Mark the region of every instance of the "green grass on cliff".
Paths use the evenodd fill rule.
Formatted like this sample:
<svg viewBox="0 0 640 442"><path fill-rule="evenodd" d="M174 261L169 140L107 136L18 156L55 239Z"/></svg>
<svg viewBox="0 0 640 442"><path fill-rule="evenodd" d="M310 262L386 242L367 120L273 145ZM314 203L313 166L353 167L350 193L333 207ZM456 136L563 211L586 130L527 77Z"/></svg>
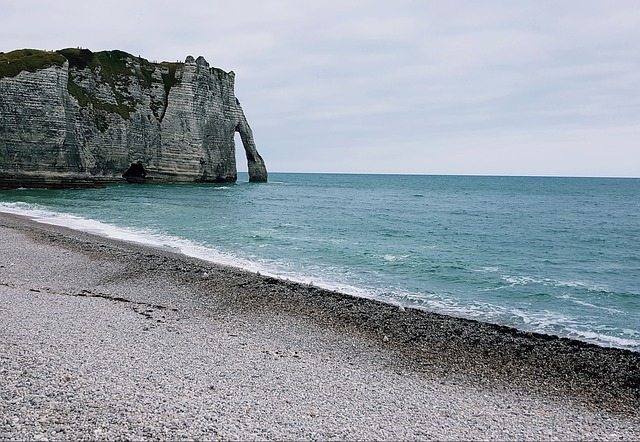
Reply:
<svg viewBox="0 0 640 442"><path fill-rule="evenodd" d="M177 69L182 67L185 63L177 62L161 62L160 65L161 67L166 69L167 73L162 74L163 81L166 93L168 95L171 88L180 81L176 78L176 73Z"/></svg>
<svg viewBox="0 0 640 442"><path fill-rule="evenodd" d="M133 76L137 78L143 86L150 87L153 81L152 74L157 67L168 70L168 74L162 74L163 83L167 92L178 82L175 78L176 69L184 65L178 62L174 63L169 62L153 63L141 57L137 57L131 54L118 50L97 52L93 53L86 49L76 49L70 48L57 51L70 61L70 66L80 69L88 68L95 71L99 69L104 80L112 85L119 80L125 82ZM138 66L132 69L131 61L135 62Z"/></svg>
<svg viewBox="0 0 640 442"><path fill-rule="evenodd" d="M127 120L135 105L131 97L126 94L126 88L135 78L141 86L149 88L155 80L152 75L158 66L162 71L161 77L164 88L168 96L171 88L179 82L175 77L176 71L184 63L171 63L167 62L157 63L152 63L141 57L137 57L122 51L115 50L94 53L91 58L86 54L78 54L73 63L70 58L71 65L80 69L87 67L95 71L99 69L103 80L111 86L117 101L117 106L110 103L97 102L88 97L95 108L102 109L108 112L117 113ZM150 103L155 113L159 115L160 108L154 108L154 103Z"/></svg>
<svg viewBox="0 0 640 442"><path fill-rule="evenodd" d="M70 94L76 98L81 106L87 106L90 102L93 107L111 113L118 113L122 118L127 119L136 106L132 98L126 94L126 86L132 82L131 76L138 77L145 86L150 86L150 73L146 76L143 68L138 71L132 70L127 60L136 58L129 54L121 51L107 51L94 53L86 49L78 49L68 48L60 51L69 61L70 67L82 70L87 68L99 74L103 82L107 83L113 91L117 104L106 102L99 100L89 92L76 83L73 73L69 76L68 90Z"/></svg>
<svg viewBox="0 0 640 442"><path fill-rule="evenodd" d="M64 56L58 52L37 50L33 49L22 49L0 54L0 78L11 77L17 76L20 72L25 71L32 72L49 67L53 65L62 66L65 60Z"/></svg>
<svg viewBox="0 0 640 442"><path fill-rule="evenodd" d="M127 102L122 102L118 101L118 104L115 104L99 100L85 90L69 79L68 86L68 91L78 102L81 107L85 107L90 103L94 109L101 110L110 113L116 113L126 119L134 108ZM97 119L96 122L97 128L104 132L108 127L103 119Z"/></svg>
<svg viewBox="0 0 640 442"><path fill-rule="evenodd" d="M117 105L101 101L74 81L73 69L69 77L68 88L69 93L78 100L80 106L85 107L90 104L95 108L111 113L116 113L126 119L134 109L135 103L132 97L127 94L127 88L135 79L144 87L150 87L152 83L158 81L151 76L158 66L162 71L161 80L167 94L179 81L175 78L176 70L184 65L179 62L170 62L152 63L145 59L119 50L94 52L87 49L75 48L67 48L56 51L45 51L29 49L18 50L7 53L0 53L0 78L13 77L24 71L33 72L53 65L62 66L67 59L70 67L79 70L89 69L95 72L99 72L102 80L110 86L117 101Z"/></svg>

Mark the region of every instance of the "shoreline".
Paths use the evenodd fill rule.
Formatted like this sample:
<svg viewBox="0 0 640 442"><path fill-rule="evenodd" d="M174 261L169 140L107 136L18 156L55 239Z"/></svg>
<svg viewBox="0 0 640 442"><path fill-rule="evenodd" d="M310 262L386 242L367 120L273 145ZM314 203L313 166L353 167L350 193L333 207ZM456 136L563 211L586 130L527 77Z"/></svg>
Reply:
<svg viewBox="0 0 640 442"><path fill-rule="evenodd" d="M296 343L277 350L261 350L252 357L267 355L288 360L292 378L305 371L295 365L306 360L325 361L313 370L324 372L323 366L367 368L395 378L401 384L410 380L423 388L456 385L465 393L480 391L484 394L534 398L549 407L623 420L629 432L611 431L617 435L637 435L640 425L640 353L542 334L523 332L512 328L408 308L260 275L204 261L161 249L106 238L57 226L39 223L18 215L0 213L0 233L26 238L33 243L23 245L34 254L42 247L87 263L88 271L107 273L84 285L77 275L82 272L81 263L72 268L65 281L56 265L49 269L49 278L63 278L55 289L50 283L29 281L28 266L34 255L26 256L22 272L11 276L14 267L0 260L0 288L16 299L32 296L41 297L44 306L53 299L76 303L87 301L134 314L143 324L138 333L167 333L180 328L179 316L183 322L220 327L217 331L232 340L235 329L240 337L254 332L261 336L256 342L278 341ZM336 433L336 438L418 438L417 423L400 431L387 421L383 433ZM424 438L482 438L482 433L457 431L423 434ZM263 438L292 437L331 439L330 434L320 434L284 432ZM236 352L252 344L227 349L233 357L243 357ZM258 370L269 371L272 361L263 361ZM549 437L521 433L525 438L542 439ZM0 437L11 438L4 432L0 413ZM305 418L322 416L321 412L310 411ZM396 392L395 401L400 400L409 393ZM222 431L219 435L225 438L236 433ZM499 433L496 438L509 438L509 433ZM585 432L582 437L590 438L594 433ZM607 434L597 433L597 438L607 438ZM329 386L343 375L326 382ZM506 413L499 417L508 421ZM342 342L334 349L334 342Z"/></svg>
<svg viewBox="0 0 640 442"><path fill-rule="evenodd" d="M475 322L491 324L531 335L558 337L601 347L620 349L640 353L640 349L637 345L624 342L626 338L618 338L612 335L603 335L592 333L598 337L589 338L588 333L582 335L578 332L572 333L546 333L535 328L518 325L512 325L507 322L494 321L478 316L469 315L467 311L455 311L448 309L431 309L416 303L403 302L388 295L378 295L370 289L362 289L361 287L335 283L331 280L323 280L319 282L312 277L306 277L301 274L291 275L281 275L241 258L223 259L216 254L212 256L206 253L212 249L199 250L196 243L196 250L182 250L182 244L172 245L165 243L164 239L146 238L138 232L131 235L123 228L97 221L97 226L88 226L66 227L63 220L56 220L48 215L32 215L11 211L6 212L0 211L0 215L14 216L29 222L34 222L39 225L65 228L72 232L83 233L98 238L173 253L177 256L200 261L204 263L258 275L267 278L272 278L306 287L318 288L327 292L341 293L350 297L368 299L391 305L403 309L413 309ZM83 221L94 222L90 218ZM169 237L170 240L179 237Z"/></svg>

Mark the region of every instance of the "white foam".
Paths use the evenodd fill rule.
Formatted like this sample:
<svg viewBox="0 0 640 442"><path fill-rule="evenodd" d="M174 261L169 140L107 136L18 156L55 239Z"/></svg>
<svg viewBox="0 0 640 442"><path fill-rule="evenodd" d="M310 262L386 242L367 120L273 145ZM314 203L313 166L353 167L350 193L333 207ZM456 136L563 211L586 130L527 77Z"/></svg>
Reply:
<svg viewBox="0 0 640 442"><path fill-rule="evenodd" d="M347 284L342 284L320 278L310 278L309 276L287 270L289 263L254 261L220 251L208 245L200 244L178 237L166 234L150 229L141 229L115 226L111 224L63 213L51 211L36 205L24 203L6 203L0 202L0 212L11 213L24 216L41 223L66 227L71 229L85 232L108 238L169 250L210 262L238 268L251 272L304 284L313 283L314 286L336 291L360 297L373 298L388 301L392 299L383 295L378 295L368 290Z"/></svg>
<svg viewBox="0 0 640 442"><path fill-rule="evenodd" d="M588 291L605 292L607 291L607 287L603 285L596 284L579 281L552 281L553 285L557 287L561 287L580 288L588 290Z"/></svg>
<svg viewBox="0 0 640 442"><path fill-rule="evenodd" d="M486 266L479 269L473 271L487 273L494 273L499 271L499 268L494 266Z"/></svg>
<svg viewBox="0 0 640 442"><path fill-rule="evenodd" d="M221 264L237 267L256 272L267 273L265 269L248 260L241 259L204 245L149 229L140 229L116 226L102 222L73 215L46 210L38 206L24 203L0 203L0 211L26 216L34 221L45 224L56 225L105 237L179 252L185 255Z"/></svg>
<svg viewBox="0 0 640 442"><path fill-rule="evenodd" d="M629 349L636 350L640 350L640 344L636 340L621 338L621 337L606 335L606 334L588 331L569 328L565 328L569 333L568 337L592 343L603 346Z"/></svg>
<svg viewBox="0 0 640 442"><path fill-rule="evenodd" d="M584 290L595 292L606 292L608 287L598 284L580 281L563 281L547 278L536 278L531 276L519 275L511 276L513 275L502 275L501 279L512 286L535 284L541 284L545 286L550 286L562 288L564 287L571 288L586 289ZM490 267L486 267L479 271L489 272Z"/></svg>
<svg viewBox="0 0 640 442"><path fill-rule="evenodd" d="M621 331L630 338L619 337L608 334L606 330L592 331L581 330L584 324L574 317L564 314L547 310L531 311L515 308L507 308L498 305L468 300L464 302L456 300L454 296L443 296L436 294L421 295L406 293L400 296L406 300L404 306L411 305L415 307L459 317L470 318L514 327L526 331L563 336L603 346L640 350L640 341L632 338L640 335L640 331L627 329Z"/></svg>
<svg viewBox="0 0 640 442"><path fill-rule="evenodd" d="M615 308L599 306L582 300L576 298L568 294L563 294L560 298L571 302L580 305L587 307L601 310L616 314L624 314L625 312Z"/></svg>
<svg viewBox="0 0 640 442"><path fill-rule="evenodd" d="M543 283L543 280L542 280L527 276L514 276L504 275L500 278L513 286L520 285L526 285L530 284Z"/></svg>
<svg viewBox="0 0 640 442"><path fill-rule="evenodd" d="M220 251L206 244L201 244L153 230L121 227L77 216L51 211L33 204L0 202L0 212L12 213L25 216L37 222L65 227L94 234L100 236L175 251L185 255L211 262L226 265L269 276L336 291L359 297L376 299L402 307L415 307L459 317L472 318L512 326L534 332L558 334L602 345L638 350L640 346L637 340L623 338L596 332L580 330L580 325L572 318L551 311L530 312L467 299L461 300L448 293L429 293L393 292L364 288L338 282L339 277L331 280L309 275L324 275L331 278L331 272L319 267L306 269L304 274L292 271L289 263L246 259ZM503 280L513 285L548 283L552 280L542 280L525 276L502 276ZM618 313L617 310L596 306L565 294L565 299L585 306L599 308ZM389 261L400 258L391 254L383 257ZM627 336L635 336L638 332L623 331ZM487 267L485 271L493 272L494 267Z"/></svg>

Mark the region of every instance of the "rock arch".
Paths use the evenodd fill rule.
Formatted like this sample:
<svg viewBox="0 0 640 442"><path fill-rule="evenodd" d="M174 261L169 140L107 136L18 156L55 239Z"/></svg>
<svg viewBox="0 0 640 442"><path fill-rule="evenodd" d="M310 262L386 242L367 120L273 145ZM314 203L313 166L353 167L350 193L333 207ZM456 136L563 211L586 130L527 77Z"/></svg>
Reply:
<svg viewBox="0 0 640 442"><path fill-rule="evenodd" d="M235 132L239 132L247 160L249 180L251 182L267 182L267 172L266 167L262 158L258 152L255 144L252 131L244 116L238 123L235 128Z"/></svg>

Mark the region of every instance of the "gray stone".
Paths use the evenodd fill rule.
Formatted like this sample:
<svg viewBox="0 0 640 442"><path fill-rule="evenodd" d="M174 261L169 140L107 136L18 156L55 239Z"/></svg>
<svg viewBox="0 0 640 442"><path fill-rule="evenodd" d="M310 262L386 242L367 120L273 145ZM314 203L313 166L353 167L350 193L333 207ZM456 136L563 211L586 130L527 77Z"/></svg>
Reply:
<svg viewBox="0 0 640 442"><path fill-rule="evenodd" d="M36 54L63 54L65 61L15 73L0 72L0 188L90 186L125 180L122 176L132 163L142 162L148 180L156 182L234 182L237 178L234 134L239 132L246 153L250 181L263 182L267 180L266 167L256 148L252 131L234 92L235 73L211 67L203 57L187 57L184 63L153 63L120 51L92 53L86 50L67 50L50 53L35 50Z"/></svg>

